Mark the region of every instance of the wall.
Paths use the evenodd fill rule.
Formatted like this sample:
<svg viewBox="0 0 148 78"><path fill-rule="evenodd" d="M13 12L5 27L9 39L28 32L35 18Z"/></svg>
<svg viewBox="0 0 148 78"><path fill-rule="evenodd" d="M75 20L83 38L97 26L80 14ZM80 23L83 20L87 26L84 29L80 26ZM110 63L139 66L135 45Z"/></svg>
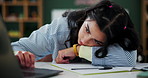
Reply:
<svg viewBox="0 0 148 78"><path fill-rule="evenodd" d="M85 6L76 6L75 4L75 0L44 0L43 3L44 10L43 8L44 12L43 10L44 14L43 12L44 15L43 16L44 22L43 20L44 24L46 23L49 23L51 20L51 10L56 9L71 9L71 8L75 9L79 8L83 8Z"/></svg>
<svg viewBox="0 0 148 78"><path fill-rule="evenodd" d="M141 0L110 0L113 1L125 8L127 8L129 11L130 16L135 26L138 33L140 34L141 20Z"/></svg>

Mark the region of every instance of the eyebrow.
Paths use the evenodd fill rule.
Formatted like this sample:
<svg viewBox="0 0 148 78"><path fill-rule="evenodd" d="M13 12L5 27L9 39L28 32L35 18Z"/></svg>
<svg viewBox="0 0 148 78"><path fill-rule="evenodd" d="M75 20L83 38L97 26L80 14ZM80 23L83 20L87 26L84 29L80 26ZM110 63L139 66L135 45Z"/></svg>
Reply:
<svg viewBox="0 0 148 78"><path fill-rule="evenodd" d="M87 27L90 32L90 29L87 21ZM90 33L91 35L91 32Z"/></svg>

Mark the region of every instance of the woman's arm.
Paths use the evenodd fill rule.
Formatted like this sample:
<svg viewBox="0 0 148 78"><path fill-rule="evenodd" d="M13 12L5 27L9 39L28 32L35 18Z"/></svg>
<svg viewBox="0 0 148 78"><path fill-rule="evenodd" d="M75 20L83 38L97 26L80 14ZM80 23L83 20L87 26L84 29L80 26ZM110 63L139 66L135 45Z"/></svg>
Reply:
<svg viewBox="0 0 148 78"><path fill-rule="evenodd" d="M36 56L36 60L38 60L46 56L46 55L53 54L53 53L56 48L55 47L60 45L58 44L63 44L62 41L63 43L66 39L66 36L68 36L64 34L69 32L67 25L67 21L66 18L62 17L57 18L59 19L55 19L49 24L47 24L41 27L37 30L32 32L30 36L28 37L21 38L19 41L11 43L12 46L14 51L28 51L32 53ZM65 40L62 39L65 38ZM61 46L58 48L59 49ZM62 38L61 36L62 34Z"/></svg>
<svg viewBox="0 0 148 78"><path fill-rule="evenodd" d="M107 56L103 58L99 58L95 57L94 53L96 53L94 52L100 48L101 47L88 47L82 46L80 47L79 56L88 60L92 62L93 65L102 65L117 66L134 66L136 65L136 61L137 57L136 59L137 53L135 49L135 51L131 51L131 52L123 50L118 44L113 44L115 45L111 45L108 49L108 53Z"/></svg>
<svg viewBox="0 0 148 78"><path fill-rule="evenodd" d="M77 49L79 56L80 57L92 62L92 65L100 65L105 66L103 65L112 66L123 66L121 67L125 66L124 67L134 66L136 65L136 61L137 57L136 59L137 53L135 49L135 51L131 51L131 52L123 50L123 48L121 48L118 44L114 44L114 45L109 46L108 51L108 53L106 57L102 58L98 58L94 55L96 51L97 50L101 47L93 47L81 46L77 46ZM56 62L59 63L69 63L69 60L73 60L76 56L75 52L74 54L74 49L72 46L71 48L65 49L58 52L58 57L57 55Z"/></svg>
<svg viewBox="0 0 148 78"><path fill-rule="evenodd" d="M65 48L64 41L66 41L66 39L68 35L68 34L65 33L69 33L67 22L67 19L64 17L59 17L59 18L54 20L49 24L47 24L43 26L37 30L32 32L30 36L28 37L21 38L19 41L11 43L12 46L14 51L24 51L21 53L19 53L15 56L20 55L19 60L24 61L26 61L24 56L28 56L28 54L32 56L32 54L36 56L34 57L36 60L37 61L52 61L52 56L57 56L56 53L59 49ZM52 54L54 55L51 55Z"/></svg>
<svg viewBox="0 0 148 78"><path fill-rule="evenodd" d="M39 29L35 31L33 31L29 37L25 37L20 39L19 41L11 43L12 47L14 51L27 51L32 53L36 56L36 60L38 60L42 58L43 57L49 53L47 52L49 52L53 49L48 45L51 45L51 42L47 35L48 34L48 30L49 26L47 23L45 26L43 26Z"/></svg>
<svg viewBox="0 0 148 78"><path fill-rule="evenodd" d="M50 45L49 44L46 37L46 33L48 33L48 25L46 25L41 28L33 32L30 36L25 38L21 38L19 41L11 43L12 46L14 51L18 52L16 53L15 54L18 59L20 63L21 67L34 67L34 65L35 61L41 59L41 57L42 57L46 56L47 52L51 51L49 50L47 50L51 47L46 45Z"/></svg>

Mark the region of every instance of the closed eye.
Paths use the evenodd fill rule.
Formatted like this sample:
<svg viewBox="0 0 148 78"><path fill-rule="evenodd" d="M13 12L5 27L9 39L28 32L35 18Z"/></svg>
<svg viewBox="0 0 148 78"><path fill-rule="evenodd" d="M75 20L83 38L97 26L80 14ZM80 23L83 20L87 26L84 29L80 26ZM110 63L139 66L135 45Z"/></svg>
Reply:
<svg viewBox="0 0 148 78"><path fill-rule="evenodd" d="M104 43L95 39L94 38L95 43L99 45L99 46L103 46L104 44Z"/></svg>

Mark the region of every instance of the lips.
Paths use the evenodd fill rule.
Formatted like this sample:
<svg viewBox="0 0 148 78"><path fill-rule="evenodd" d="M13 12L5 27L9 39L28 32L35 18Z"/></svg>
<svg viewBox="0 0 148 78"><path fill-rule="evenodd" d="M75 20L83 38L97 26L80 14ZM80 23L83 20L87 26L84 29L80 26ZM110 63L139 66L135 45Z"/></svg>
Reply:
<svg viewBox="0 0 148 78"><path fill-rule="evenodd" d="M79 45L80 43L80 45L84 45L82 41L80 41Z"/></svg>

